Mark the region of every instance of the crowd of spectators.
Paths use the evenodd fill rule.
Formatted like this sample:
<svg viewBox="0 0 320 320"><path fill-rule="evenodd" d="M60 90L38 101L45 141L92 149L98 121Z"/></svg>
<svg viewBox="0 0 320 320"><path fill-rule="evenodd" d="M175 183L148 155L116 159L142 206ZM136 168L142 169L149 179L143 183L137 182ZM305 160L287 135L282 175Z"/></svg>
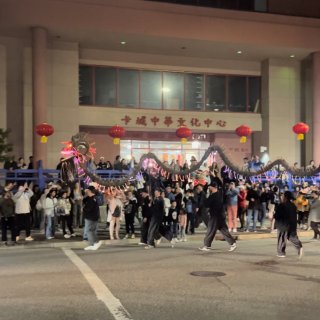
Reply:
<svg viewBox="0 0 320 320"><path fill-rule="evenodd" d="M196 233L199 226L206 227L208 220L208 208L204 207L205 200L208 196L208 185L214 182L218 184L223 198L227 223L230 232L255 232L262 230L268 230L275 233L274 214L288 186L267 182L254 182L241 178L236 179L226 170L224 165L221 170L216 162L209 166L205 164L196 172L183 178L172 174L159 175L159 171L146 168L138 179L130 184L125 190L113 187L100 192L97 186L90 188L98 205L107 211L107 223L102 226L109 229L109 236L111 240L120 239L120 224L125 221L125 233L124 238L135 238L137 228L146 223L156 211L153 205L156 198L155 193L160 191L159 196L164 202L162 225L163 229L170 230L173 244L179 241L187 241L187 236ZM66 240L80 235L86 241L88 237L88 230L86 230L84 208L88 194L85 190L89 188L80 181L71 186L65 186L60 181L50 182L42 192L37 185L25 183L17 183L8 180L0 190L0 210L2 237L2 243L9 245L19 243L21 231L25 230L25 241L33 241L34 237L31 233L35 231L42 233L48 241L53 239L61 234ZM300 229L314 229L314 240L319 238L320 212L319 187L305 182L300 185L295 185L293 192L297 211L297 222ZM96 165L96 169L128 170L130 166L119 155L112 164L101 157ZM6 165L7 169L28 168L21 158L16 164L12 162ZM176 168L187 167L197 164L197 160L193 157L189 163L185 163L181 167L178 161L174 161L169 165ZM262 164L256 156L251 164L247 168L259 168ZM141 244L145 244L147 240L147 232L145 226L141 231ZM11 231L11 241L8 241L7 230Z"/></svg>

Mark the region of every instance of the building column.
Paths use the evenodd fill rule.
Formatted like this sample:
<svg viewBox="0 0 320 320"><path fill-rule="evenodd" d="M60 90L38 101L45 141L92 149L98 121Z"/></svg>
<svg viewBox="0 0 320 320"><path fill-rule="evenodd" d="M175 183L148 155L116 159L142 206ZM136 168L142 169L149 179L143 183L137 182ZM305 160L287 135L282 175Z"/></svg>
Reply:
<svg viewBox="0 0 320 320"><path fill-rule="evenodd" d="M266 146L271 161L281 158L285 159L291 166L296 161L300 162L301 153L300 144L297 140L295 135L292 131L292 126L301 120L300 109L300 61L282 59L270 59L263 62L261 70L262 78L262 134L254 134L253 141L254 151L259 151L260 146Z"/></svg>
<svg viewBox="0 0 320 320"><path fill-rule="evenodd" d="M313 160L315 161L316 165L320 165L320 52L315 52L317 53L313 53L313 90L313 121L312 125L313 143Z"/></svg>
<svg viewBox="0 0 320 320"><path fill-rule="evenodd" d="M35 129L36 125L40 124L47 121L47 30L41 27L34 27L32 30L32 104L33 126L33 149L34 165L38 160L42 160L44 167L46 167L47 161L47 145L40 142L40 136L36 135Z"/></svg>

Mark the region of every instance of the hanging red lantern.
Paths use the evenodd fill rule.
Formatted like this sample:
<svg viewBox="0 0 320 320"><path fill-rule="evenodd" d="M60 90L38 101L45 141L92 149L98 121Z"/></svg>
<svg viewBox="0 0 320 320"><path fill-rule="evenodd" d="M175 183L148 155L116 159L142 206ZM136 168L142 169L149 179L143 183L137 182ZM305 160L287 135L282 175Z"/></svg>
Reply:
<svg viewBox="0 0 320 320"><path fill-rule="evenodd" d="M46 143L48 139L47 137L53 134L54 132L54 128L50 125L44 122L44 123L37 125L35 129L36 133L41 136L41 138L40 142L42 143Z"/></svg>
<svg viewBox="0 0 320 320"><path fill-rule="evenodd" d="M251 135L252 131L253 130L249 127L245 125L242 125L237 128L236 129L235 131L238 136L240 136L240 143L245 143L247 141L247 137Z"/></svg>
<svg viewBox="0 0 320 320"><path fill-rule="evenodd" d="M294 133L298 134L297 135L297 139L300 140L304 140L304 136L309 130L309 126L306 124L302 122L300 122L295 125L294 125L292 129L293 129Z"/></svg>
<svg viewBox="0 0 320 320"><path fill-rule="evenodd" d="M192 136L192 130L185 126L183 126L179 127L176 131L176 135L181 139L181 143L186 143L188 138Z"/></svg>
<svg viewBox="0 0 320 320"><path fill-rule="evenodd" d="M113 138L113 143L116 145L120 143L120 138L123 138L125 136L125 132L126 133L124 128L118 125L114 125L116 126L111 127L109 131L109 135Z"/></svg>

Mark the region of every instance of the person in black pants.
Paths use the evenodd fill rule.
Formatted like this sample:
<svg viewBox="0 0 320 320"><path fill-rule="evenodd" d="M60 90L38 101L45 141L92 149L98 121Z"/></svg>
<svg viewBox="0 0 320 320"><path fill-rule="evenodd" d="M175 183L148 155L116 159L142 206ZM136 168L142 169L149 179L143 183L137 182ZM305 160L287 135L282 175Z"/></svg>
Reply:
<svg viewBox="0 0 320 320"><path fill-rule="evenodd" d="M2 199L0 199L0 213L1 223L2 239L2 243L3 241L6 245L10 244L7 241L7 229L9 228L11 232L11 243L14 244L16 239L15 226L15 206L14 202L11 197L11 193L10 191L6 191Z"/></svg>
<svg viewBox="0 0 320 320"><path fill-rule="evenodd" d="M154 199L152 203L152 214L148 231L147 241L147 245L144 249L150 249L155 247L155 240L161 238L159 234L159 228L162 223L164 216L164 201L162 197L161 196L161 191L157 188L154 193Z"/></svg>
<svg viewBox="0 0 320 320"><path fill-rule="evenodd" d="M207 227L209 218L208 213L204 205L205 199L206 199L206 195L204 191L203 190L203 186L199 184L196 188L195 191L194 197L196 204L196 211L195 226L196 228L199 227L199 226L202 221L204 222Z"/></svg>
<svg viewBox="0 0 320 320"><path fill-rule="evenodd" d="M151 208L152 202L149 196L147 191L143 189L144 190L141 190L142 203L141 207L142 209L142 213L141 232L141 237L139 245L145 245L147 244L148 232L149 227L152 213Z"/></svg>
<svg viewBox="0 0 320 320"><path fill-rule="evenodd" d="M211 191L210 197L206 199L204 203L205 207L209 208L210 215L208 223L208 227L206 235L204 239L204 246L198 249L204 251L210 251L212 242L214 238L218 229L221 232L227 242L229 243L230 247L229 252L233 251L237 248L236 243L234 239L228 230L228 227L226 223L225 218L223 203L223 198L221 192L218 188L218 184L216 182L212 182L209 187L210 193Z"/></svg>
<svg viewBox="0 0 320 320"><path fill-rule="evenodd" d="M282 258L286 258L286 244L288 239L298 251L299 259L301 259L303 254L303 249L302 244L298 237L297 232L297 218L296 207L293 202L294 198L292 193L290 191L286 191L281 197L281 202L277 208L274 217L276 222L278 233L277 257Z"/></svg>
<svg viewBox="0 0 320 320"><path fill-rule="evenodd" d="M196 203L194 199L194 195L192 190L188 190L183 200L185 204L185 209L187 213L187 220L186 233L191 232L189 233L194 234L195 230L195 217Z"/></svg>
<svg viewBox="0 0 320 320"><path fill-rule="evenodd" d="M124 208L125 213L126 233L125 239L128 239L131 232L131 238L134 239L135 237L134 219L135 217L138 206L137 205L137 199L132 195L134 194L130 191L127 192L127 197Z"/></svg>

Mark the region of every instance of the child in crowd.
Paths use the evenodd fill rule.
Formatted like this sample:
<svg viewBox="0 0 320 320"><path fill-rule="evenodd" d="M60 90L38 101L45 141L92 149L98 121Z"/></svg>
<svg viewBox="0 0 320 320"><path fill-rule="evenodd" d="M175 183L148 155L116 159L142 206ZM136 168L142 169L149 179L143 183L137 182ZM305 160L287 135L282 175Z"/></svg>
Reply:
<svg viewBox="0 0 320 320"><path fill-rule="evenodd" d="M177 202L175 201L171 201L171 206L168 213L168 219L167 217L168 224L173 235L173 239L175 239L176 241L178 234L178 217L177 206Z"/></svg>

